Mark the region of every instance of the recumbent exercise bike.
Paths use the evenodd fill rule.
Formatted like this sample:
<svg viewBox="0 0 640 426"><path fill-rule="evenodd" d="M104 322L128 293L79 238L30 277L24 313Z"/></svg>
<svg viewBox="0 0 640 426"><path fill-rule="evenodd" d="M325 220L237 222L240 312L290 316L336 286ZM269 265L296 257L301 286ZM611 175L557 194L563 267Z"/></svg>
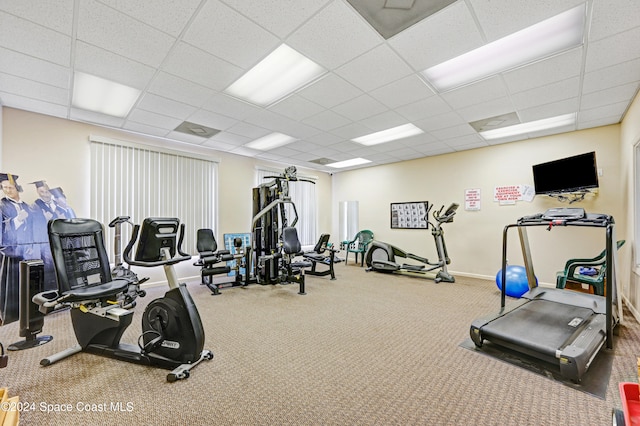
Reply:
<svg viewBox="0 0 640 426"><path fill-rule="evenodd" d="M433 205L428 206L425 216L425 220L430 228L435 241L438 258L438 262L431 262L426 258L408 253L397 247L390 244L375 240L371 244L366 254L365 261L367 265L367 271L372 271L386 273L400 273L432 279L436 282L446 282L455 283L455 278L447 271L447 266L450 262L444 238L444 231L441 224L452 222L459 204L452 203L443 214L444 204L438 211L433 213L435 224L429 221L428 217ZM400 264L396 262L396 257L413 259L423 264ZM437 269L441 269L435 275L428 273Z"/></svg>
<svg viewBox="0 0 640 426"><path fill-rule="evenodd" d="M172 370L167 376L167 381L171 382L189 377L190 370L204 360L213 359L213 352L203 349L205 336L200 316L185 284L178 284L174 264L191 259L190 255L182 252L181 247L184 235L184 226L175 218L146 218L141 226L135 225L129 242L124 253L124 260L130 265L145 267L163 266L170 289L164 296L149 302L142 319L142 331L137 346L119 342L125 330L132 323L133 310L123 308L122 293L128 291L131 283L126 279L113 279L103 239L103 226L93 219L55 219L48 223L49 238L58 282L58 291L39 293L33 300L44 314L61 304L71 307L70 314L78 345L42 360L39 364L47 366L82 351L140 364L159 367ZM129 256L141 232L134 259Z"/></svg>

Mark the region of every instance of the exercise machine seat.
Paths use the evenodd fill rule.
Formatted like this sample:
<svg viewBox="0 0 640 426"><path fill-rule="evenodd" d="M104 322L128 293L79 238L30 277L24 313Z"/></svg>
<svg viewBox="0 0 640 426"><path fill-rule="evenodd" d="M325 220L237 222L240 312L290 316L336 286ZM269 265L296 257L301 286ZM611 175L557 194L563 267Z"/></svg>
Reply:
<svg viewBox="0 0 640 426"><path fill-rule="evenodd" d="M88 219L67 219L50 221L48 225L49 238L58 286L58 296L63 297L65 302L74 302L110 298L122 293L128 289L130 282L125 279L118 279L112 280L110 266L103 238L103 228L99 222Z"/></svg>
<svg viewBox="0 0 640 426"><path fill-rule="evenodd" d="M605 296L605 281L607 265L606 262L606 250L603 250L600 254L592 258L581 258L569 259L565 264L564 271L559 271L556 275L556 288L564 289L569 281L588 285L593 289L593 293L597 295ZM594 270L595 274L591 275L580 273L581 268L588 268ZM618 250L625 244L625 240L619 240L616 244Z"/></svg>
<svg viewBox="0 0 640 426"><path fill-rule="evenodd" d="M355 262L357 263L359 253L361 256L361 262L360 266L364 266L364 256L370 244L374 239L374 235L372 231L368 230L361 230L356 234L355 238L351 241L346 241L342 243L346 246L345 264L349 263L348 262L348 257L349 253L355 253Z"/></svg>

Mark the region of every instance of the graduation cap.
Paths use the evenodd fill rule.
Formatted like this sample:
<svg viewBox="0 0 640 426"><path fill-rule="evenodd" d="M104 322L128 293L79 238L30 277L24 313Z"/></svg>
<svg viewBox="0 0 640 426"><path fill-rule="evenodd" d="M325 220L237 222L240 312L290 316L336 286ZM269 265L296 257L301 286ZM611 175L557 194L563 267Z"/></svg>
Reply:
<svg viewBox="0 0 640 426"><path fill-rule="evenodd" d="M48 186L44 180L41 180L37 181L31 182L28 184L33 184L38 188L45 186Z"/></svg>
<svg viewBox="0 0 640 426"><path fill-rule="evenodd" d="M53 188L52 188L49 190L52 195L56 198L66 198L66 197L62 189L63 188L57 187Z"/></svg>
<svg viewBox="0 0 640 426"><path fill-rule="evenodd" d="M4 181L8 181L13 185L15 186L18 192L22 192L23 191L22 187L18 184L16 180L17 180L18 176L13 174L7 173L0 173L0 182Z"/></svg>

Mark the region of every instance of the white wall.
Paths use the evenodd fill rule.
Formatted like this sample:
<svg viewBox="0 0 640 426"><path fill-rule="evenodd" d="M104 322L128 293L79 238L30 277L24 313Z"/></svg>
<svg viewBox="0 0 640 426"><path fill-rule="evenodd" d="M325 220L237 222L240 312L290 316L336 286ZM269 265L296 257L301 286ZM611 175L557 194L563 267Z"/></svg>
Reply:
<svg viewBox="0 0 640 426"><path fill-rule="evenodd" d="M619 124L598 128L551 136L358 170L333 174L333 211L336 218L338 201L359 200L359 228L373 230L376 239L394 244L407 251L435 260L435 246L430 232L419 230L390 230L390 203L427 200L438 207L453 202L459 203L460 207L453 223L445 225L445 237L452 263L449 269L465 274L493 277L500 268L503 227L523 216L544 211L548 208L560 206L557 201L545 196L537 196L533 202L518 201L516 205L502 206L492 201L494 186L525 184L533 186L532 165L596 150L598 166L603 171L598 194L572 206L585 208L588 212L612 214L617 222L618 234L623 236L626 222L619 185L620 179ZM541 282L555 283L555 273L563 268L565 259L573 257L594 256L604 249L604 234L601 230L566 228L547 232L537 228L528 230L536 274ZM482 196L480 211L464 211L464 190L480 187ZM517 238L509 241L509 260L511 264L522 264ZM334 221L332 233L336 234L338 223Z"/></svg>
<svg viewBox="0 0 640 426"><path fill-rule="evenodd" d="M627 112L621 126L621 148L620 152L621 164L620 193L624 195L622 206L628 226L624 236L627 241L627 249L621 253L620 259L623 266L623 280L627 285L624 289L627 303L637 320L640 321L640 269L635 266L635 261L637 254L635 250L636 243L635 239L637 222L635 205L637 202L636 198L637 184L636 171L634 165L636 145L640 144L640 97L638 94Z"/></svg>

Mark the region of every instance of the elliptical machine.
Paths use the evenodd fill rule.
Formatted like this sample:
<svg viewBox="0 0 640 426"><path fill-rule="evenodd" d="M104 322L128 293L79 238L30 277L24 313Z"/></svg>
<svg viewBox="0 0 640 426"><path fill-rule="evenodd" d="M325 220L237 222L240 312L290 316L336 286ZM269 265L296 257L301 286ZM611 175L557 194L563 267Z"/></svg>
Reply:
<svg viewBox="0 0 640 426"><path fill-rule="evenodd" d="M404 251L390 244L373 240L366 254L365 261L368 267L366 271L372 271L386 273L400 273L432 279L436 282L446 282L455 283L455 278L447 271L447 266L450 262L444 238L444 231L441 224L453 222L453 218L459 205L453 202L443 214L444 204L438 211L433 213L434 223L430 222L428 217L433 205L428 207L425 217L427 227L431 227L431 233L434 238L439 262L431 262L427 259ZM412 259L422 263L422 265L416 264L400 264L396 262L396 257ZM435 275L429 272L440 269Z"/></svg>
<svg viewBox="0 0 640 426"><path fill-rule="evenodd" d="M61 303L71 307L70 313L78 345L40 361L41 366L47 366L82 351L140 364L164 368L173 370L166 376L168 382L189 378L190 370L204 360L211 360L214 356L210 350L203 350L205 335L198 312L185 284L178 284L173 265L192 258L181 250L185 227L175 218L148 218L143 221L134 261L129 256L138 239L139 225L134 226L131 239L124 252L125 261L131 265L146 267L163 266L170 288L164 297L153 300L147 307L142 318L142 331L137 346L121 343L121 336L132 321L134 311L123 308L122 293L128 290L130 283L125 279L112 279L103 238L103 229L100 223L91 219L55 219L48 223L49 236L57 277L58 291L41 293L35 296L34 301L44 313Z"/></svg>

